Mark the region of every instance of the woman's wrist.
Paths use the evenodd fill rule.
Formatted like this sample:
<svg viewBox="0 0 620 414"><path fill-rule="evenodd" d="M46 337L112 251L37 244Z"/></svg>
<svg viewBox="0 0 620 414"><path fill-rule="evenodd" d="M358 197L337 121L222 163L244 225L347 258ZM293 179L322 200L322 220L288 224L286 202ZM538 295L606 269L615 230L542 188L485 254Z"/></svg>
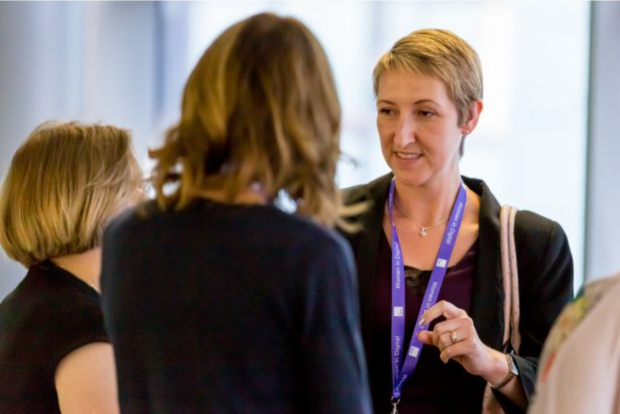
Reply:
<svg viewBox="0 0 620 414"><path fill-rule="evenodd" d="M490 360L489 367L487 371L481 374L482 379L483 378L492 385L496 385L502 382L506 378L509 373L509 365L505 353L489 348L489 352Z"/></svg>

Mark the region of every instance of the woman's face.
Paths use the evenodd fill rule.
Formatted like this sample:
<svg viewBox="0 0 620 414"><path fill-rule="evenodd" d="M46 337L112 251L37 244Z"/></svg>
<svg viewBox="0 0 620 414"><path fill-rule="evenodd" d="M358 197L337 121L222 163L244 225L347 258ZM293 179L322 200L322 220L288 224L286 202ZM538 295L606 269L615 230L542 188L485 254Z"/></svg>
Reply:
<svg viewBox="0 0 620 414"><path fill-rule="evenodd" d="M406 185L418 186L431 185L439 180L452 180L459 175L459 149L462 136L467 132L468 122L462 127L458 127L458 113L455 104L450 100L445 84L437 78L418 74L398 71L387 71L379 78L377 101L377 124L383 155L398 181Z"/></svg>

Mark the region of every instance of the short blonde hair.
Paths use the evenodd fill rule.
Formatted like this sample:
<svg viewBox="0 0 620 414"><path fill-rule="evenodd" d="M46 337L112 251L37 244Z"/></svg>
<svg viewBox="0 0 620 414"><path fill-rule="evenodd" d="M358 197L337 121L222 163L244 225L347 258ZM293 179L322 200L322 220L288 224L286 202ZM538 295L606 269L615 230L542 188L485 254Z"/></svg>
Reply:
<svg viewBox="0 0 620 414"><path fill-rule="evenodd" d="M14 155L0 194L0 243L9 257L28 267L54 257L84 252L100 245L104 228L110 218L133 199L142 181L142 173L134 155L128 131L111 126L87 125L73 122L57 124L48 123L40 126L32 133Z"/></svg>
<svg viewBox="0 0 620 414"><path fill-rule="evenodd" d="M233 25L221 34L206 51L193 71L185 87L180 122L168 132L163 147L149 152L156 162L152 178L160 208L182 209L194 199L199 191L212 188L224 189L227 201L232 201L242 191L257 183L272 197L282 189L298 202L297 212L327 226L339 224L343 209L339 190L334 181L337 163L340 156L339 143L341 111L331 70L325 53L319 42L306 26L294 18L284 18L271 14L259 14ZM166 193L163 188L173 184L174 191Z"/></svg>
<svg viewBox="0 0 620 414"><path fill-rule="evenodd" d="M379 81L383 73L389 70L396 70L417 73L438 78L446 85L450 99L457 106L459 127L463 125L469 117L471 106L474 102L483 99L483 84L481 63L475 50L465 41L450 31L437 29L424 29L412 33L398 40L387 53L380 58L373 71L373 90L377 97Z"/></svg>

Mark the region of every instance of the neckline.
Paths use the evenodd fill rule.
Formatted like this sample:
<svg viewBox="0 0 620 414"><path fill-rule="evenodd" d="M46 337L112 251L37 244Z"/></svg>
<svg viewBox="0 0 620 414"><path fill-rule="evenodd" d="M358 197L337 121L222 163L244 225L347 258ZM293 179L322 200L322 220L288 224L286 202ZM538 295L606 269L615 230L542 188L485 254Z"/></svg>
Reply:
<svg viewBox="0 0 620 414"><path fill-rule="evenodd" d="M91 285L76 276L72 273L67 270L60 267L54 263L51 260L47 260L32 267L36 268L45 272L49 271L78 286L83 290L86 290L86 292L96 294L98 298L101 294Z"/></svg>
<svg viewBox="0 0 620 414"><path fill-rule="evenodd" d="M478 236L476 239L461 258L458 262L451 266L447 267L447 271L451 271L453 269L457 267L473 252L477 251L477 247L479 238ZM434 269L420 269L416 267L404 264L404 269L422 273L425 272L432 272ZM382 231L382 241L387 251L391 251L391 247L389 243L388 237L385 233L385 231Z"/></svg>

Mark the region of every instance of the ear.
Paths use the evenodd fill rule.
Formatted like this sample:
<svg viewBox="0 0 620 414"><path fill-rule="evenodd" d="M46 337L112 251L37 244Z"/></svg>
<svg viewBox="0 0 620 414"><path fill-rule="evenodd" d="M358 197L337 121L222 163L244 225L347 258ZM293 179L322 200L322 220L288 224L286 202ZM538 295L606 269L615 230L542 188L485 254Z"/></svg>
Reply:
<svg viewBox="0 0 620 414"><path fill-rule="evenodd" d="M468 118L465 123L461 127L461 131L463 135L467 135L471 134L476 127L481 113L483 109L483 104L482 100L477 100L471 104Z"/></svg>

